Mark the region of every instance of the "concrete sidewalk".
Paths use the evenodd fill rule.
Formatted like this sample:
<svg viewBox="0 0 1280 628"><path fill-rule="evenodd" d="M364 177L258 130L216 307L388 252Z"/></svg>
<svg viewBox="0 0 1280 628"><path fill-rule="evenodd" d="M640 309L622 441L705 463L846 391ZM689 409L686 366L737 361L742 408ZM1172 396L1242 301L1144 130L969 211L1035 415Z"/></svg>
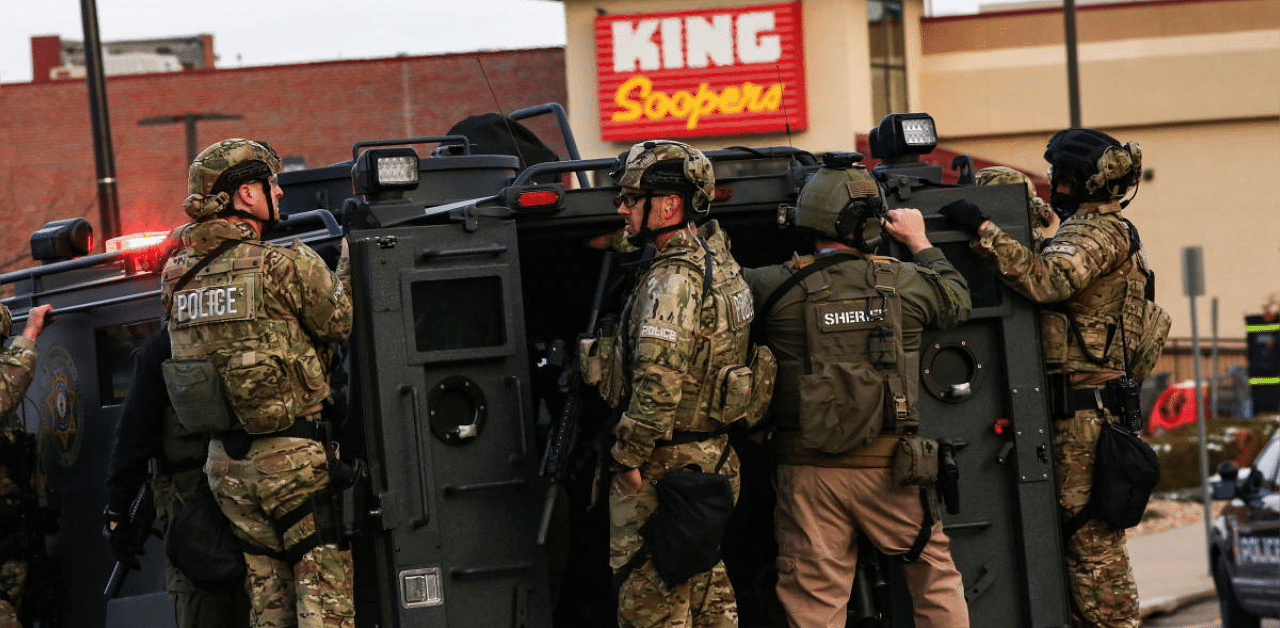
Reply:
<svg viewBox="0 0 1280 628"><path fill-rule="evenodd" d="M1202 521L1192 524L1127 540L1127 547L1137 586L1142 617L1169 612L1188 604L1214 597L1215 591L1208 561L1206 529Z"/></svg>

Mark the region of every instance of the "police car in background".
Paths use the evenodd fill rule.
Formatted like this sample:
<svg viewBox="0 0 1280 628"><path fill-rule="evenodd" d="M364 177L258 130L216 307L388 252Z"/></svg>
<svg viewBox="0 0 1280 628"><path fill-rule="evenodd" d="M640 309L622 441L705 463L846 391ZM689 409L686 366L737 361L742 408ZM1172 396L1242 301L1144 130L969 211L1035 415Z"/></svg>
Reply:
<svg viewBox="0 0 1280 628"><path fill-rule="evenodd" d="M1218 467L1218 479L1213 484L1213 498L1231 500L1214 523L1209 552L1224 628L1259 628L1262 617L1280 617L1280 477L1280 431L1277 431L1259 454L1250 469L1238 469L1233 461L1225 461Z"/></svg>

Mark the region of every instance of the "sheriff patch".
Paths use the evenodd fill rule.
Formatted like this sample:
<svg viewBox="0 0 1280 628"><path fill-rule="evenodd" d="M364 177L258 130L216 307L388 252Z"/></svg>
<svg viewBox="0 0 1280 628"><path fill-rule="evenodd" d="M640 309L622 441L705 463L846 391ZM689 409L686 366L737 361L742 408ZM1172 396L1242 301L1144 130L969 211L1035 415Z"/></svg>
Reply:
<svg viewBox="0 0 1280 628"><path fill-rule="evenodd" d="M641 324L639 332L639 338L650 338L672 343L675 343L677 339L677 333L675 328L668 325L655 322L648 322Z"/></svg>
<svg viewBox="0 0 1280 628"><path fill-rule="evenodd" d="M172 317L174 326L181 327L218 322L251 320L254 315L253 293L247 280L226 285L211 286L179 291L173 295Z"/></svg>
<svg viewBox="0 0 1280 628"><path fill-rule="evenodd" d="M867 298L842 301L834 303L825 303L816 308L818 329L824 332L834 332L862 328L879 324L885 317L885 305L882 299L874 298Z"/></svg>

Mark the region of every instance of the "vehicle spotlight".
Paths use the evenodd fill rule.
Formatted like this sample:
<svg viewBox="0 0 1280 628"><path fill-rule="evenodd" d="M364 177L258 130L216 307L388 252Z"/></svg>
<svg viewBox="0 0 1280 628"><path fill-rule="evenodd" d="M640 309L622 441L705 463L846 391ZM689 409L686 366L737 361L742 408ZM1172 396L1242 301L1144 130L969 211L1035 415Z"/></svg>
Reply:
<svg viewBox="0 0 1280 628"><path fill-rule="evenodd" d="M67 260L88 254L93 245L93 228L85 218L73 218L48 222L30 236L31 255L34 260L46 263Z"/></svg>
<svg viewBox="0 0 1280 628"><path fill-rule="evenodd" d="M932 117L925 113L895 113L886 115L876 128L871 129L868 134L871 156L881 161L875 170L879 172L891 171L895 174L909 175L931 180L940 178L940 170L921 161L919 157L933 151L937 144L936 128Z"/></svg>
<svg viewBox="0 0 1280 628"><path fill-rule="evenodd" d="M402 190L417 188L419 178L419 158L415 150L409 147L395 147L382 149L369 149L360 154L352 169L352 178L353 190L356 194L382 198L399 195Z"/></svg>

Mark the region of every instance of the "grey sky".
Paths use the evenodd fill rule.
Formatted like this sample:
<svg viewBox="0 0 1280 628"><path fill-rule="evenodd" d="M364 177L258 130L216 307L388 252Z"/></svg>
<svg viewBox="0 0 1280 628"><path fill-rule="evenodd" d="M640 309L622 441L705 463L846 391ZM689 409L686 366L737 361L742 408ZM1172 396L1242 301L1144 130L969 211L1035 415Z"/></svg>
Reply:
<svg viewBox="0 0 1280 628"><path fill-rule="evenodd" d="M323 0L224 0L208 5L177 3L167 0L96 0L101 41L159 38L213 33L219 68L331 60L554 46L564 45L563 3L552 0ZM78 42L84 38L79 0L7 1L0 11L0 84L31 81L30 36L55 35ZM932 13L939 15L976 12L978 0L927 0Z"/></svg>

